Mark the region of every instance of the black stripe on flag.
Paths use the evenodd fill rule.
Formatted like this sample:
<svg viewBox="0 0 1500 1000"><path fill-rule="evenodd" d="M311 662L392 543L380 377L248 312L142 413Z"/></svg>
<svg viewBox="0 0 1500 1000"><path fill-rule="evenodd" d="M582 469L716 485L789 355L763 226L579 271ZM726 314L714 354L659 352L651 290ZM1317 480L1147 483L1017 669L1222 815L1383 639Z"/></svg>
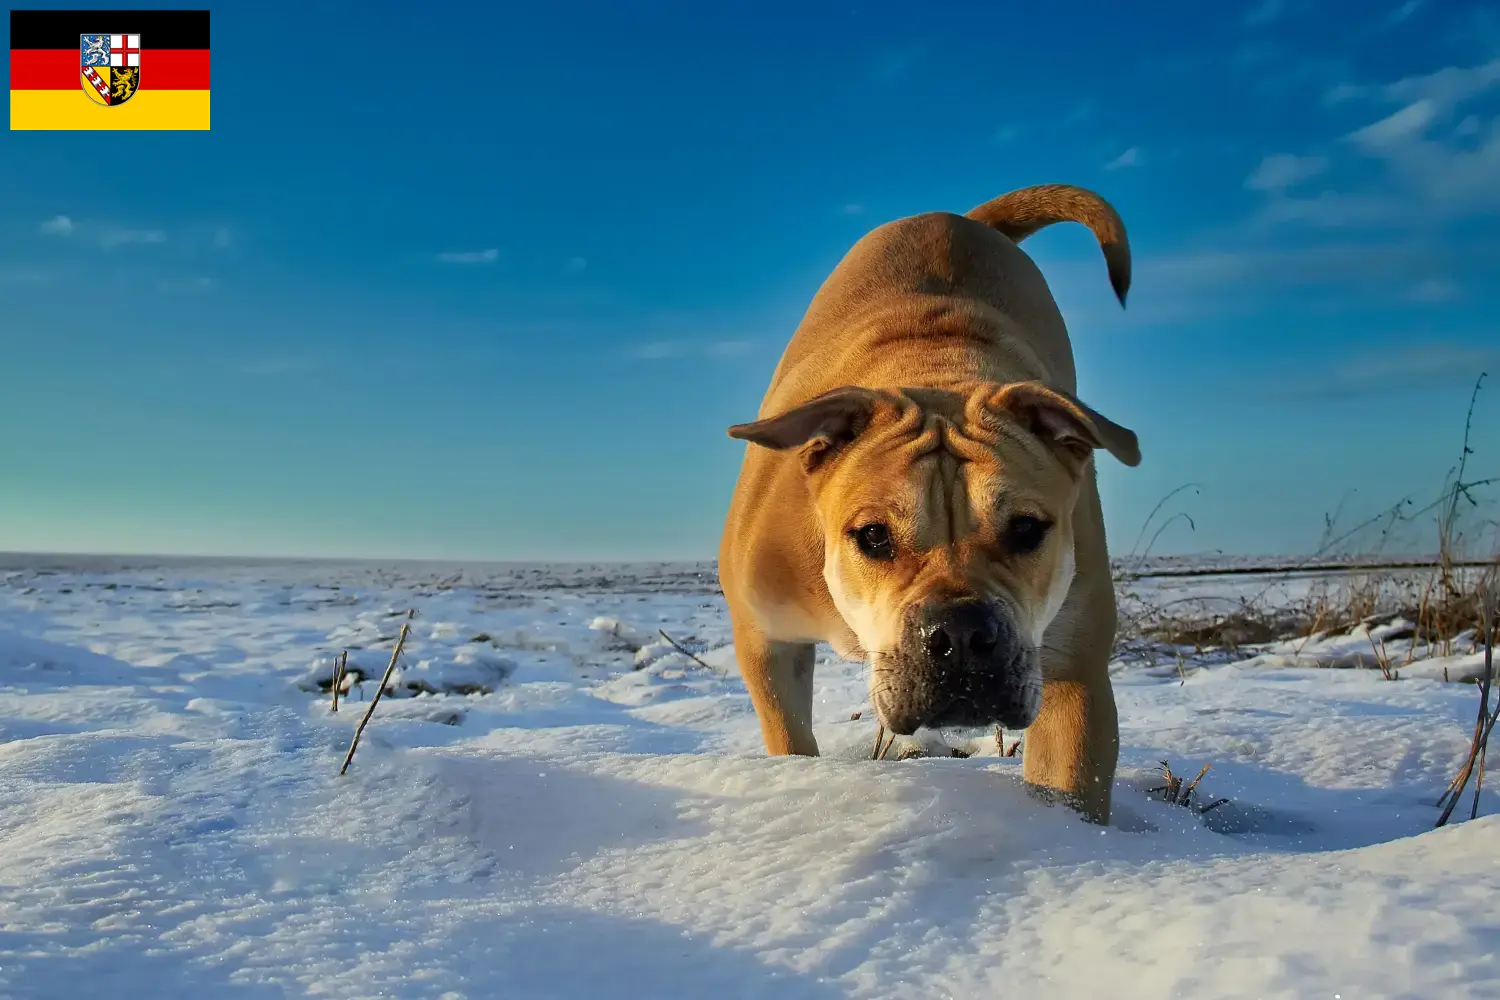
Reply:
<svg viewBox="0 0 1500 1000"><path fill-rule="evenodd" d="M210 48L209 10L89 11L37 11L11 10L10 15L10 49L78 49L81 34L114 33L141 34L143 48L162 49L206 50Z"/></svg>

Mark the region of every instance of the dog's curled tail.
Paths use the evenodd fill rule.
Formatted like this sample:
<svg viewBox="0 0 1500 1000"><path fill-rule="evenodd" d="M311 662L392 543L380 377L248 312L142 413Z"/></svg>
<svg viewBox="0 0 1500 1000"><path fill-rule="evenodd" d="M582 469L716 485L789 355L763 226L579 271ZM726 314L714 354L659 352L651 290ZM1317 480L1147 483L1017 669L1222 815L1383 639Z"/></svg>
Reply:
<svg viewBox="0 0 1500 1000"><path fill-rule="evenodd" d="M1039 230L1056 223L1069 221L1084 224L1096 235L1105 258L1110 282L1120 303L1124 306L1131 279L1131 255L1123 221L1113 207L1097 193L1071 185L1049 184L1018 189L983 204L966 213L966 217L992 227L1018 243Z"/></svg>

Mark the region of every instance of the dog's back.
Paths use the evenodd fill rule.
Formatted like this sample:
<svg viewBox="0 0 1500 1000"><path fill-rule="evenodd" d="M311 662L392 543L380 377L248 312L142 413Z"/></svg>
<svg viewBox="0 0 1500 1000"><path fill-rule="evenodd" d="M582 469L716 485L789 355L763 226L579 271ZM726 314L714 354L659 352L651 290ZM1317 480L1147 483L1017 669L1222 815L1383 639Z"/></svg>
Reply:
<svg viewBox="0 0 1500 1000"><path fill-rule="evenodd" d="M959 372L998 381L1035 378L1070 392L1076 388L1075 368L1065 325L1041 270L1017 242L1053 221L1081 221L1095 230L1104 249L1112 283L1122 300L1129 283L1129 251L1120 219L1101 198L1076 188L1054 185L1021 190L991 201L963 216L942 212L911 216L875 228L852 248L819 289L784 354L762 403L761 416L792 406L832 388L857 371L864 385L909 386L925 384L924 376L937 371L949 380Z"/></svg>

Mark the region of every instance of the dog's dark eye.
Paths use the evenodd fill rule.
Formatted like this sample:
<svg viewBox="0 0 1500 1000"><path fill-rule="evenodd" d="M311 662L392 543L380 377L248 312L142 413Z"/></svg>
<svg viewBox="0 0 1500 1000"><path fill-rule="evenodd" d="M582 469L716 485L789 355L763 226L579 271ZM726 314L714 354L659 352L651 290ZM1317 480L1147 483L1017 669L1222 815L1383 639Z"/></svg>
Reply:
<svg viewBox="0 0 1500 1000"><path fill-rule="evenodd" d="M1040 547L1051 527L1049 523L1038 518L1027 515L1020 515L1011 519L1006 527L1005 544L1010 551L1017 554L1027 554L1033 552Z"/></svg>
<svg viewBox="0 0 1500 1000"><path fill-rule="evenodd" d="M853 531L852 535L859 550L868 558L879 560L888 560L894 557L894 547L887 525L876 523L864 526Z"/></svg>

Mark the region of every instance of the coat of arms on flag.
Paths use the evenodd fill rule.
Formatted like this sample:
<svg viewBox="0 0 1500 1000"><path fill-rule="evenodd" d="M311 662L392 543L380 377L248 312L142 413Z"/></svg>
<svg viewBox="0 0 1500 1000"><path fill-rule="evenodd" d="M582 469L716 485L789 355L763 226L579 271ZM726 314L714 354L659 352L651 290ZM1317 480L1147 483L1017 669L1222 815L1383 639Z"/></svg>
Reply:
<svg viewBox="0 0 1500 1000"><path fill-rule="evenodd" d="M139 86L141 70L141 47L139 34L82 34L80 45L81 79L82 89L91 99L106 106L120 106L134 96Z"/></svg>

